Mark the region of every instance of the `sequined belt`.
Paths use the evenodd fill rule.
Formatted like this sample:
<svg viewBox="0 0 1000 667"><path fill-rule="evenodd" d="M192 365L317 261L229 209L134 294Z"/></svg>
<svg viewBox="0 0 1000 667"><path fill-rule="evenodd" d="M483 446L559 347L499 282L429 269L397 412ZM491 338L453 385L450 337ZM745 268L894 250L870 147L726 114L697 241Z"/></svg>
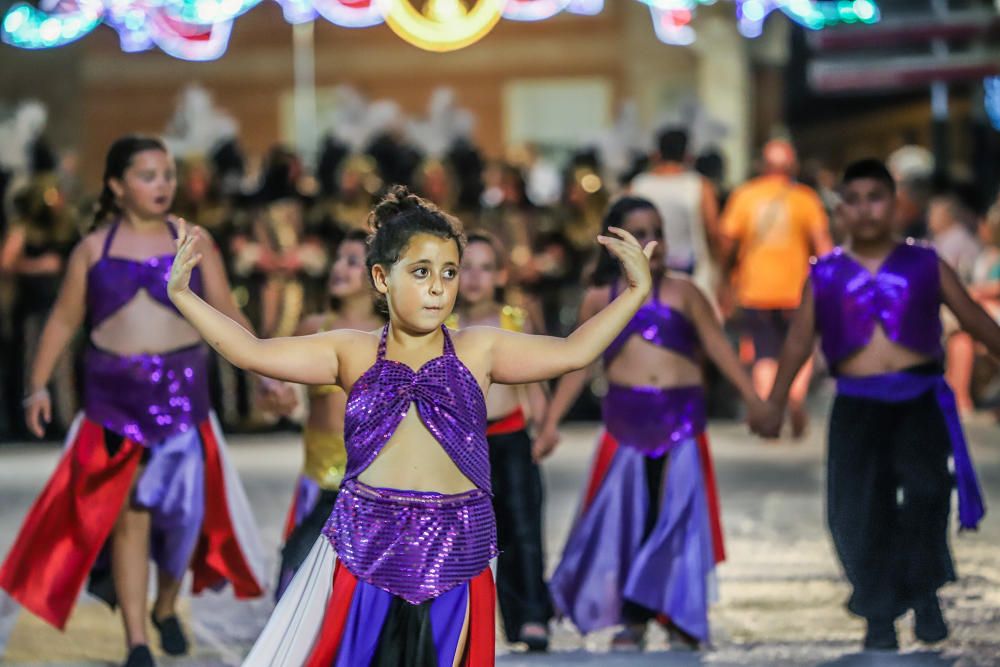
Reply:
<svg viewBox="0 0 1000 667"><path fill-rule="evenodd" d="M353 478L343 483L333 511L324 531L345 567L359 579L384 590L414 605L432 599L480 574L498 553L495 521L489 493L478 489L455 495L369 487Z"/></svg>
<svg viewBox="0 0 1000 667"><path fill-rule="evenodd" d="M120 435L142 444L148 445L193 428L208 417L210 406L207 371L208 351L202 344L162 354L118 355L89 345L85 354L85 413L89 419Z"/></svg>
<svg viewBox="0 0 1000 667"><path fill-rule="evenodd" d="M653 387L633 387L611 384L604 399L602 408L603 420L608 431L620 444L639 450L647 456L656 457L661 456L675 446L701 434L706 429L706 414L704 392L702 386L687 386L667 388Z"/></svg>

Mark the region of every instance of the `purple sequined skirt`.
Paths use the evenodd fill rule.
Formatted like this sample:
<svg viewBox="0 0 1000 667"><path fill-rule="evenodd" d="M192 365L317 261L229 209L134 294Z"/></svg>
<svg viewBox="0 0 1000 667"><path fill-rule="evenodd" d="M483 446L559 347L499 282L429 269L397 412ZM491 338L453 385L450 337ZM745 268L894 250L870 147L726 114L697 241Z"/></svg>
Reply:
<svg viewBox="0 0 1000 667"><path fill-rule="evenodd" d="M611 384L604 399L602 408L603 420L609 433L622 445L635 449L650 457L659 457L681 443L694 438L705 431L706 425L706 413L704 392L702 386L687 386L667 388L653 387L633 387Z"/></svg>
<svg viewBox="0 0 1000 667"><path fill-rule="evenodd" d="M160 441L172 435L198 429L197 425L208 417L210 405L207 371L208 351L202 344L162 354L118 355L89 345L85 354L85 413L89 419L118 434L144 445Z"/></svg>
<svg viewBox="0 0 1000 667"><path fill-rule="evenodd" d="M343 481L334 510L324 530L344 566L359 579L414 604L434 598L480 574L498 553L495 521L490 494L478 489L454 495L370 487L354 479Z"/></svg>

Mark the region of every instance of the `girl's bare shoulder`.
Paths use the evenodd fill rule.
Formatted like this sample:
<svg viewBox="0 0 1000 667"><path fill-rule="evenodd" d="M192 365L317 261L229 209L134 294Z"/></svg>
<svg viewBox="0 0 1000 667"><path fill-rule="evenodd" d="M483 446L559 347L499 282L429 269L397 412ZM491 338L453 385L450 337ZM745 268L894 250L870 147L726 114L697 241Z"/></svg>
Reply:
<svg viewBox="0 0 1000 667"><path fill-rule="evenodd" d="M106 241L111 228L110 224L104 224L86 233L78 242L74 250L74 254L81 254L86 258L88 266L97 262L100 258Z"/></svg>
<svg viewBox="0 0 1000 667"><path fill-rule="evenodd" d="M672 273L664 277L659 288L662 302L688 314L695 303L703 301L707 299L700 287L687 275Z"/></svg>

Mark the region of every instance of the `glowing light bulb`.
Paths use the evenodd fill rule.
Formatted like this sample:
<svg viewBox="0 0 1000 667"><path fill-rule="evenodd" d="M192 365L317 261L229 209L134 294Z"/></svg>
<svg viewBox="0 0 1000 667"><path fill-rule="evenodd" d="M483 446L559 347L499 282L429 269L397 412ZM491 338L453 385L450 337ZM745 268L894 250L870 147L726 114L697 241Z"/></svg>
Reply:
<svg viewBox="0 0 1000 667"><path fill-rule="evenodd" d="M49 18L44 20L39 28L39 34L44 43L50 46L53 45L58 41L61 34L61 25L57 18Z"/></svg>
<svg viewBox="0 0 1000 667"><path fill-rule="evenodd" d="M876 11L874 5L868 0L855 0L853 4L853 10L859 19L866 22L870 21L876 17Z"/></svg>
<svg viewBox="0 0 1000 667"><path fill-rule="evenodd" d="M753 22L761 22L765 17L765 11L763 5L756 0L748 0L742 4L742 13L744 18Z"/></svg>

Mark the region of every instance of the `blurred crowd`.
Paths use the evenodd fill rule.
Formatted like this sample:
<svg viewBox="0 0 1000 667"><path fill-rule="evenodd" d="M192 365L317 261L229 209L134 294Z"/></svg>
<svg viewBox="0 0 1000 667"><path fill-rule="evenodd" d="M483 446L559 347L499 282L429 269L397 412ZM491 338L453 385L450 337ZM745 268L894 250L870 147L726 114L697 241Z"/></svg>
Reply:
<svg viewBox="0 0 1000 667"><path fill-rule="evenodd" d="M596 240L608 202L625 191L653 200L663 216L669 268L686 273L716 298L720 316L750 363L755 339L747 311L795 308L776 295L771 305L750 303L762 291L782 288L785 271L802 271L798 257L824 251L838 239L836 166L800 160L789 141L771 141L761 153L753 180L728 193L724 157L715 150L691 156L686 131L671 127L659 133L651 154L633 154L628 168L610 172L595 150L580 150L558 164L527 147L501 160L489 160L467 139L458 139L434 158L387 131L357 149L328 137L310 169L295 151L277 145L259 160L246 157L236 140L225 141L198 157L178 156L176 214L208 229L225 258L237 301L263 337L292 335L304 315L325 309L329 267L337 244L349 230L366 228L369 209L389 184L402 183L460 218L467 230L487 230L505 247L510 279L504 299L527 310L536 330L565 335L574 326L580 298L597 254ZM46 316L57 296L66 257L92 218L93 196L81 188L72 154L61 156L41 139L33 144L29 168L16 180L0 172L3 203L0 226L0 439L22 439L26 436L21 413L24 379ZM899 185L899 233L928 240L958 271L976 297L1000 318L1000 201L983 195L993 184L947 184L936 178L925 149L909 146L888 157ZM995 363L981 354L965 334L953 326L948 333L948 373L963 412L1000 404L1000 380ZM216 408L224 425L231 430L254 430L288 425L254 405L252 379L218 360L212 377ZM54 378L52 436L67 428L78 407L77 356L67 354ZM716 416L735 416L735 400L718 380L711 394ZM782 231L791 216L806 216L812 235L801 244ZM578 404L577 416L594 416L597 405L592 396ZM746 219L754 219L755 236L744 229ZM592 393L602 393L597 380Z"/></svg>

